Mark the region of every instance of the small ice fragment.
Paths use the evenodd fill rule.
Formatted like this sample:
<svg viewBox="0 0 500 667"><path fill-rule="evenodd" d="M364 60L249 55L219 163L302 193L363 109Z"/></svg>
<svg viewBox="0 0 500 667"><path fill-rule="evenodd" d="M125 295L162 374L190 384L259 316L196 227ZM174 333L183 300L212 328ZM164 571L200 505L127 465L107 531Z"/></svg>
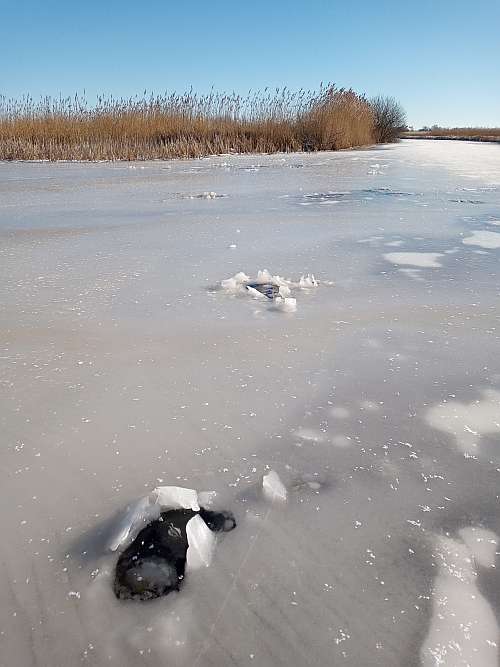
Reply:
<svg viewBox="0 0 500 667"><path fill-rule="evenodd" d="M242 290L247 282L251 279L244 272L240 272L229 278L221 281L221 286L224 290L232 292L237 292Z"/></svg>
<svg viewBox="0 0 500 667"><path fill-rule="evenodd" d="M189 546L187 550L186 563L186 567L187 571L209 566L212 560L215 544L215 535L208 527L199 514L197 514L186 524L186 533Z"/></svg>
<svg viewBox="0 0 500 667"><path fill-rule="evenodd" d="M268 298L272 299L273 297L272 296L268 297L267 294L264 293L254 287L250 286L252 285L247 285L246 288L252 298L264 300Z"/></svg>
<svg viewBox="0 0 500 667"><path fill-rule="evenodd" d="M307 289L311 288L316 287L318 286L318 282L315 278L314 274L308 274L306 275L302 275L300 279L299 280L299 287L303 289Z"/></svg>
<svg viewBox="0 0 500 667"><path fill-rule="evenodd" d="M272 469L268 474L264 475L262 483L264 493L267 498L272 501L277 500L283 502L285 502L287 498L287 491L280 479L277 473Z"/></svg>

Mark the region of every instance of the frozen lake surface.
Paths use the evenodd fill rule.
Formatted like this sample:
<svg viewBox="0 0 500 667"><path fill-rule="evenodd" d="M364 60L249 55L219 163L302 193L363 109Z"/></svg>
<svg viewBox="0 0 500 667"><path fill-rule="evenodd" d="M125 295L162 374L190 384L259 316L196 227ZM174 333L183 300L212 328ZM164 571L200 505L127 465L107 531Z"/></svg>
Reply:
<svg viewBox="0 0 500 667"><path fill-rule="evenodd" d="M0 354L1 428L0 663L1 667L134 666L326 666L497 665L500 615L499 537L500 527L500 145L405 140L398 145L338 153L216 157L193 161L99 164L0 163ZM235 512L238 527L218 538L212 564L190 573L181 592L150 602L117 601L111 586L116 555L105 550L127 506L160 484L217 492L215 506ZM297 283L301 275L314 274L320 286L292 289L296 312L271 308L268 300L213 287L241 271L254 278L262 268ZM286 490L262 493L262 477L275 470Z"/></svg>

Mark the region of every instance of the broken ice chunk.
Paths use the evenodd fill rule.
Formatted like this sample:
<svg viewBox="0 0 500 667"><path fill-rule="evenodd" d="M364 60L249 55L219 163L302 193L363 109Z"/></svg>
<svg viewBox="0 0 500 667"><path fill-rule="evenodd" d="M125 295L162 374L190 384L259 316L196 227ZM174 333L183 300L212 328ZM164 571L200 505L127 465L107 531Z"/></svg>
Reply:
<svg viewBox="0 0 500 667"><path fill-rule="evenodd" d="M277 473L273 470L264 475L262 483L264 494L269 500L273 501L275 500L283 502L287 501L287 491L280 479Z"/></svg>
<svg viewBox="0 0 500 667"><path fill-rule="evenodd" d="M187 570L192 570L210 566L215 546L215 536L200 515L196 514L187 524L186 529L187 540L189 545L186 558Z"/></svg>
<svg viewBox="0 0 500 667"><path fill-rule="evenodd" d="M154 489L151 495L162 508L177 508L190 509L194 511L199 511L198 494L196 490L181 487L171 486L162 486Z"/></svg>
<svg viewBox="0 0 500 667"><path fill-rule="evenodd" d="M142 528L159 517L161 512L161 507L149 496L145 496L129 506L115 534L110 540L107 548L111 551L115 551L121 546L133 541Z"/></svg>
<svg viewBox="0 0 500 667"><path fill-rule="evenodd" d="M314 274L309 274L305 275L302 275L299 281L299 287L303 289L307 289L311 288L316 287L318 286L318 282L315 278Z"/></svg>

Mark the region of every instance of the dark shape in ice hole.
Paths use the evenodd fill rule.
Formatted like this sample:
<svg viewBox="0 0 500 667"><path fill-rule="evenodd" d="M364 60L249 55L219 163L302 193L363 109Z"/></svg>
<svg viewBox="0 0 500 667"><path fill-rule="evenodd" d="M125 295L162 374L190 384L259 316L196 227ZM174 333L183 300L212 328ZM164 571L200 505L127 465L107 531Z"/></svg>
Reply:
<svg viewBox="0 0 500 667"><path fill-rule="evenodd" d="M256 290L264 295L270 299L274 299L279 296L279 286L272 283L266 283L250 282L246 284L246 288L251 288Z"/></svg>
<svg viewBox="0 0 500 667"><path fill-rule="evenodd" d="M119 557L116 566L114 586L115 596L120 599L149 600L166 595L171 592L179 590L184 578L188 545L186 526L190 519L198 513L213 532L228 532L236 527L235 517L229 512L215 512L201 508L199 512L185 509L177 509L163 512L158 519L152 522L141 531L133 542Z"/></svg>

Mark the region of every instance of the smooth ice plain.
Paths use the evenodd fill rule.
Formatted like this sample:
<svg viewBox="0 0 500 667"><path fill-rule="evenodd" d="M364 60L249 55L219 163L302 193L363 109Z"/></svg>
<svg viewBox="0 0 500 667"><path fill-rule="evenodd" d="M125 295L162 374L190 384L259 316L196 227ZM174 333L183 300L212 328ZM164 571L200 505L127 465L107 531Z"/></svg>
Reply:
<svg viewBox="0 0 500 667"><path fill-rule="evenodd" d="M124 666L377 666L498 665L500 601L498 565L500 459L500 146L457 142L404 141L400 144L338 153L214 157L190 161L96 164L0 163L0 358L1 423L0 663L1 667ZM180 593L146 603L117 601L111 586L116 555L106 547L125 531L126 512L143 511L136 503L156 487L169 485L214 492L212 505L235 512L238 529L217 539L210 565L191 571ZM291 289L297 310L272 308L267 299L221 289L219 283L241 272L252 278L264 268L298 286L302 275L314 274L317 283Z"/></svg>

